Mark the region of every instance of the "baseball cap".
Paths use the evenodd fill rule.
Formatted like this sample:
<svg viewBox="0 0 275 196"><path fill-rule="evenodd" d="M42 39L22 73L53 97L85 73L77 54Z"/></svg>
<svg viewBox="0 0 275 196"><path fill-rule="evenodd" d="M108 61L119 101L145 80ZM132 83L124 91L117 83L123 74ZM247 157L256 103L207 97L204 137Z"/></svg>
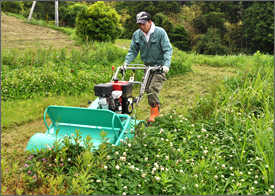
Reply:
<svg viewBox="0 0 275 196"><path fill-rule="evenodd" d="M137 22L135 23L139 24L137 23L144 24L148 21L151 20L151 16L146 12L143 11L139 13L136 15Z"/></svg>

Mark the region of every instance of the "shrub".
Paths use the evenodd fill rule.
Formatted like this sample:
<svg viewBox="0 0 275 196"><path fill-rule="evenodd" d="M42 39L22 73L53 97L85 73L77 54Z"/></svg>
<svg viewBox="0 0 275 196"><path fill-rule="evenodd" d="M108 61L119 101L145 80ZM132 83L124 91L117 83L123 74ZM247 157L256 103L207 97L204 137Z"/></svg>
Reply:
<svg viewBox="0 0 275 196"><path fill-rule="evenodd" d="M179 25L174 26L171 33L169 37L170 37L171 41L178 49L186 51L190 50L190 48L189 39L186 31L183 25L177 24Z"/></svg>
<svg viewBox="0 0 275 196"><path fill-rule="evenodd" d="M104 41L102 42L109 41L113 41L120 36L120 35L122 31L121 26L119 22L120 21L120 17L116 11L112 8L110 6L106 6L104 2L97 2L90 7L86 10L80 12L76 20L76 33L82 40L83 41Z"/></svg>
<svg viewBox="0 0 275 196"><path fill-rule="evenodd" d="M2 1L1 4L1 10L7 12L8 12L19 14L22 10L23 12L23 3L20 1Z"/></svg>
<svg viewBox="0 0 275 196"><path fill-rule="evenodd" d="M76 22L77 14L84 10L86 10L88 9L87 5L83 4L77 4L79 3L73 5L69 5L67 8L63 7L60 8L60 17L64 22L65 23L64 26L68 26L74 28L76 24Z"/></svg>

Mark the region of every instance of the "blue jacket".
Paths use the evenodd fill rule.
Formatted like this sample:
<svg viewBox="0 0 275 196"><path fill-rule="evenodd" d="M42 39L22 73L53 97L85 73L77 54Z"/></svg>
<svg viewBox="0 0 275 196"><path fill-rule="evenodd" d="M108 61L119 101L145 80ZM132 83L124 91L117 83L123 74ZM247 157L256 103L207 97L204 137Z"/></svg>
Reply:
<svg viewBox="0 0 275 196"><path fill-rule="evenodd" d="M133 35L131 43L130 48L126 57L125 58L125 63L129 64L135 59L139 52L140 50L140 56L145 65L151 66L158 65L163 65L169 67L171 63L172 53L173 50L168 37L167 34L163 28L155 26L155 31L150 35L150 37L148 42L147 44L146 39L144 35L140 29L136 30Z"/></svg>

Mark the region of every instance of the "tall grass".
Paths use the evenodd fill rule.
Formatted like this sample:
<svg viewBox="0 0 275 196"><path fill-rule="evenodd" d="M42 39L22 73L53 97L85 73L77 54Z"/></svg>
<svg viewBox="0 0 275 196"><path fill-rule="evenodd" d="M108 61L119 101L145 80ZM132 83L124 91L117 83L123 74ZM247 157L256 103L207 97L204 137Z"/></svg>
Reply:
<svg viewBox="0 0 275 196"><path fill-rule="evenodd" d="M240 138L244 138L237 142L232 139L230 143L231 150L235 152L238 163L245 168L252 164L262 173L265 184L274 183L274 118L274 77L273 73L274 65L273 57L262 55L258 52L251 57L249 63L246 63L236 77L223 83L225 84L215 89L215 95L211 95L202 99L198 99L196 108L195 106L191 112L194 119L201 119L208 120L213 118L218 122L222 122L221 132L226 133L228 138L232 137L237 139Z"/></svg>
<svg viewBox="0 0 275 196"><path fill-rule="evenodd" d="M157 118L155 124L147 129L140 128L133 140L122 141L121 146L113 146L103 143L101 150L92 153L84 150L77 156L71 156L66 150L68 146L58 152L58 148L51 148L25 160L24 164L16 163L9 167L6 159L1 159L1 165L2 193L17 193L26 194L37 193L60 194L93 194L97 195L114 194L131 194L158 195L163 194L189 195L193 194L200 195L223 195L274 194L274 140L273 135L274 117L273 63L259 53L250 57L255 60L243 67L235 78L225 80L223 84L215 87L210 95L203 98L199 96L196 104L188 112L184 113L173 111L168 115ZM22 185L14 187L14 183ZM80 137L77 132L76 137ZM76 151L71 151L75 155Z"/></svg>

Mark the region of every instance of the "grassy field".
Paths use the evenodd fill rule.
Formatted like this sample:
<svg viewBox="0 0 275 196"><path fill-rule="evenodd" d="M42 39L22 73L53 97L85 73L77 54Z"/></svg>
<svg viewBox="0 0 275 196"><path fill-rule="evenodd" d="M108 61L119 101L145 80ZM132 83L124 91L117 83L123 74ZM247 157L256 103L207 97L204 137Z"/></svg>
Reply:
<svg viewBox="0 0 275 196"><path fill-rule="evenodd" d="M87 46L75 45L68 35L54 33L52 39L56 40L53 44L37 36L25 38L23 35L35 28L42 28L41 32L56 31L44 27L27 24L20 19L7 16L1 13L1 40L6 39L2 46L1 59L1 173L1 194L16 195L24 194L75 195L135 195L139 194L150 195L252 195L274 194L274 74L274 57L258 53L251 56L244 55L232 56L209 56L185 53L174 49L171 69L160 93L161 103L161 115L151 127L143 129L133 140L125 140L121 146L113 147L104 142L100 150L92 153L83 149L79 152L69 151L70 143L62 149L52 148L34 156L24 151L31 136L36 133L46 131L43 119L44 110L50 105L88 107L88 100L94 100L93 84L109 81L111 77L111 65L118 66L122 64L131 40L116 40L115 44L107 43L97 43ZM150 114L145 95L138 108L136 115L138 119L146 120ZM22 26L21 31L22 37L16 42L12 40L17 27L10 24L15 19L18 27ZM71 42L67 45L62 41L67 39ZM139 90L136 86L134 90L135 95ZM141 63L138 57L134 62ZM137 74L137 78L141 78L141 74ZM31 39L27 44L25 39ZM76 133L73 137L79 139Z"/></svg>

